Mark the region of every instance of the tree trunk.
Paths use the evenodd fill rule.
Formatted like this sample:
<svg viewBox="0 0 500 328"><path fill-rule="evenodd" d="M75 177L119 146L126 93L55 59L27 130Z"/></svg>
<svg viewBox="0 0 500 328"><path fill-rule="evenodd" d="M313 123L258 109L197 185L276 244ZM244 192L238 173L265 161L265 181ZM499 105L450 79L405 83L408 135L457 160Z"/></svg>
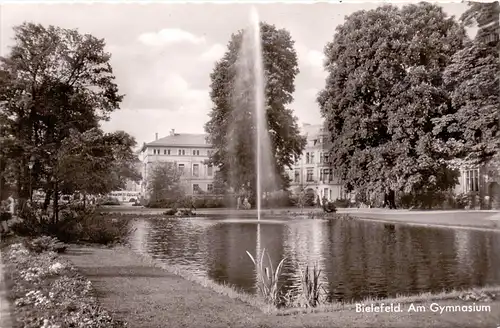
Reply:
<svg viewBox="0 0 500 328"><path fill-rule="evenodd" d="M87 208L86 207L86 193L83 193L83 209Z"/></svg>
<svg viewBox="0 0 500 328"><path fill-rule="evenodd" d="M390 190L390 191L384 194L384 205L386 205L390 208L388 209L396 209L395 198L395 192L394 190Z"/></svg>
<svg viewBox="0 0 500 328"><path fill-rule="evenodd" d="M48 208L49 207L52 193L52 191L53 190L50 189L46 190L43 206L43 210L46 211Z"/></svg>
<svg viewBox="0 0 500 328"><path fill-rule="evenodd" d="M53 222L54 224L58 222L58 218L59 218L58 214L59 209L58 207L58 203L59 193L57 180L54 184L53 203Z"/></svg>

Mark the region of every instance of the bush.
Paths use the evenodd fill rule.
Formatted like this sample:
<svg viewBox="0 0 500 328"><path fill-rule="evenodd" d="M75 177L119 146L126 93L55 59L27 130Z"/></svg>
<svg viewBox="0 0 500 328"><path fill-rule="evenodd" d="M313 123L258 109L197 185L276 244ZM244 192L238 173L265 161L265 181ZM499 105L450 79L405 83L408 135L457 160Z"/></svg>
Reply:
<svg viewBox="0 0 500 328"><path fill-rule="evenodd" d="M130 198L129 201L129 203L135 203L136 201L136 199L134 198Z"/></svg>
<svg viewBox="0 0 500 328"><path fill-rule="evenodd" d="M100 205L105 206L114 206L119 205L121 204L119 200L116 198L108 198L104 200L100 203Z"/></svg>
<svg viewBox="0 0 500 328"><path fill-rule="evenodd" d="M335 206L335 207L340 208L348 208L350 205L350 200L348 199L337 199L333 202Z"/></svg>
<svg viewBox="0 0 500 328"><path fill-rule="evenodd" d="M25 244L28 250L36 253L40 253L48 251L52 251L58 253L64 253L67 247L56 238L48 236L42 236L31 240L27 240Z"/></svg>
<svg viewBox="0 0 500 328"><path fill-rule="evenodd" d="M228 200L221 196L201 196L197 197L187 196L182 198L174 199L165 199L156 201L150 201L145 207L152 208L189 208L193 206L196 208L221 208L227 206Z"/></svg>
<svg viewBox="0 0 500 328"><path fill-rule="evenodd" d="M20 215L21 221L13 224L12 229L17 235L34 237L45 236L55 237L59 240L66 243L91 243L107 245L126 242L127 239L131 232L130 227L130 219L123 218L115 219L107 215L98 213L91 209L83 211L78 211L66 210L61 212L59 220L54 222L49 214L36 210L26 210Z"/></svg>
<svg viewBox="0 0 500 328"><path fill-rule="evenodd" d="M324 212L329 213L333 213L337 212L337 209L334 203L334 202L325 201L327 202L323 203L323 208Z"/></svg>
<svg viewBox="0 0 500 328"><path fill-rule="evenodd" d="M293 195L292 195L288 192L280 191L282 192L276 192L269 196L269 198L263 200L262 204L264 208L276 208L293 206L298 203L297 202L297 197Z"/></svg>
<svg viewBox="0 0 500 328"><path fill-rule="evenodd" d="M399 205L404 208L427 209L464 209L469 204L470 196L466 194L460 194L456 195L451 191L436 191L426 193L422 192L413 194L404 194L399 197Z"/></svg>
<svg viewBox="0 0 500 328"><path fill-rule="evenodd" d="M0 222L7 221L11 220L12 218L12 213L8 212L0 212Z"/></svg>
<svg viewBox="0 0 500 328"><path fill-rule="evenodd" d="M178 216L187 217L196 216L196 213L189 209L179 209L181 210L175 209L169 209L163 213L163 215L168 216Z"/></svg>

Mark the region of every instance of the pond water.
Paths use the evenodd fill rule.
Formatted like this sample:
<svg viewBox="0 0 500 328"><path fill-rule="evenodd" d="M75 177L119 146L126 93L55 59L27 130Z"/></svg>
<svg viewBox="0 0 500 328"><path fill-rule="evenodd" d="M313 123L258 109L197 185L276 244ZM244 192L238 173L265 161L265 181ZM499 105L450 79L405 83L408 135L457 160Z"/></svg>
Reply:
<svg viewBox="0 0 500 328"><path fill-rule="evenodd" d="M369 297L385 298L405 294L415 294L421 292L432 292L489 285L500 285L500 234L495 232L418 227L357 220L263 220L260 225L251 220L192 218L186 219L140 219L134 223L136 228L131 237L132 246L137 251L147 253L157 260L181 266L193 273L220 283L227 283L254 294L256 277L253 264L245 251L255 256L256 252L265 248L270 255L275 267L282 258L286 258L281 281L285 291L297 289L300 284L300 266L318 264L322 271L322 282L331 301L357 301Z"/></svg>

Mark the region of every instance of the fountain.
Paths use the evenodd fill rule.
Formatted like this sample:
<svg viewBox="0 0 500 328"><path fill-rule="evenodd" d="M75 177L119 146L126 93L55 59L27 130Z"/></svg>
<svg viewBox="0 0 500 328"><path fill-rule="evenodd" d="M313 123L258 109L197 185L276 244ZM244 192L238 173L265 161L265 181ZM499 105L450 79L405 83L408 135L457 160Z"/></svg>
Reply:
<svg viewBox="0 0 500 328"><path fill-rule="evenodd" d="M250 25L243 33L237 60L233 99L232 126L228 135L228 150L232 156L239 156L237 151L241 143L247 142L252 145L255 150L255 159L256 181L255 181L257 220L260 221L261 217L263 190L273 190L276 183L274 164L272 160L271 144L267 125L264 72L261 39L260 22L256 9L252 8L250 15ZM238 167L231 167L233 178L238 174L242 174ZM251 134L254 140L247 140Z"/></svg>

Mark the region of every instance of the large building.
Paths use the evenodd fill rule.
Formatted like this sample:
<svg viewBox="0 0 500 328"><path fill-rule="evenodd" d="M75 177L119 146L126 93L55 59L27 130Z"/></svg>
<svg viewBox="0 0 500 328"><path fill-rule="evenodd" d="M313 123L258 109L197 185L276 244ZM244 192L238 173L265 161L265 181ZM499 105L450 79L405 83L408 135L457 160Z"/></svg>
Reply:
<svg viewBox="0 0 500 328"><path fill-rule="evenodd" d="M142 172L143 180L141 191L146 196L148 178L155 162L174 162L183 173L182 179L187 193L192 195L198 191L209 192L213 191L214 168L206 164L212 150L211 144L206 143L206 134L183 134L172 131L169 136L158 139L157 134L155 141L143 145L141 150ZM302 156L289 172L292 191L306 190L310 189L331 200L344 199L348 196L331 166L329 159L330 150L327 142L327 135L322 125L303 124L302 132L307 138L307 144Z"/></svg>
<svg viewBox="0 0 500 328"><path fill-rule="evenodd" d="M332 169L330 158L331 146L329 142L327 133L323 125L302 124L302 133L307 137L307 143L302 155L289 171L289 176L291 180L291 191L303 191L312 190L331 201L338 199L346 199L350 196L345 190L333 167Z"/></svg>
<svg viewBox="0 0 500 328"><path fill-rule="evenodd" d="M493 158L489 163L482 165L472 165L474 166L460 165L460 171L459 184L455 187L455 192L460 193L477 196L478 202L473 201L471 205L476 208L489 209L500 209L500 165Z"/></svg>
<svg viewBox="0 0 500 328"><path fill-rule="evenodd" d="M155 163L162 162L168 162L175 163L177 167L182 173L182 183L187 194L194 194L199 191L206 192L210 192L213 190L214 168L206 163L209 158L212 146L207 143L205 134L184 134L176 133L173 129L169 136L158 139L158 133L154 141L143 145L141 150L142 172L142 182L141 191L144 196L147 196L147 185L151 171Z"/></svg>

